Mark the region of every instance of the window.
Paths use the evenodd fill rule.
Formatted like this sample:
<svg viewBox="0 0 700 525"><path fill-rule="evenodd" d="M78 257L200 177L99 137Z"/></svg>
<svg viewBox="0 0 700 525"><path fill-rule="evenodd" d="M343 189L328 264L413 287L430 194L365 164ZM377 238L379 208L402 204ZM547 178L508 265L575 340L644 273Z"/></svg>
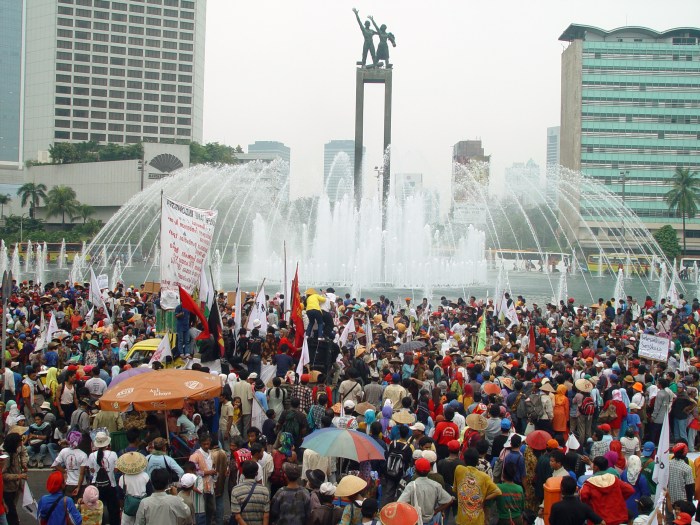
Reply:
<svg viewBox="0 0 700 525"><path fill-rule="evenodd" d="M187 9L193 9L195 8L195 4L193 1L187 0L183 0L181 3L181 7Z"/></svg>
<svg viewBox="0 0 700 525"><path fill-rule="evenodd" d="M127 93L127 98L131 100L141 100L142 98L142 94L139 92L131 92Z"/></svg>
<svg viewBox="0 0 700 525"><path fill-rule="evenodd" d="M123 11L127 11L127 4L125 3L120 2L112 1L112 8L115 10Z"/></svg>
<svg viewBox="0 0 700 525"><path fill-rule="evenodd" d="M186 19L193 20L194 18L194 12L184 11L182 11L181 14L181 18Z"/></svg>
<svg viewBox="0 0 700 525"><path fill-rule="evenodd" d="M61 18L59 17L56 23L60 26L68 27L72 27L74 22L70 19L65 18Z"/></svg>
<svg viewBox="0 0 700 525"><path fill-rule="evenodd" d="M124 115L123 113L111 112L109 114L109 119L112 120L124 120Z"/></svg>
<svg viewBox="0 0 700 525"><path fill-rule="evenodd" d="M109 131L123 131L124 129L124 124L122 124L110 123L108 126Z"/></svg>
<svg viewBox="0 0 700 525"><path fill-rule="evenodd" d="M92 121L90 124L90 129L93 130L106 130L106 123L102 122L98 122Z"/></svg>
<svg viewBox="0 0 700 525"><path fill-rule="evenodd" d="M176 102L176 98L174 95L170 95L165 94L161 95L161 101L163 102L170 103L174 103Z"/></svg>
<svg viewBox="0 0 700 525"><path fill-rule="evenodd" d="M78 16L88 18L92 18L92 11L87 9L82 9L78 8L77 10L76 8L76 16Z"/></svg>
<svg viewBox="0 0 700 525"><path fill-rule="evenodd" d="M127 22L128 18L127 15L119 13L112 13L112 20L118 22Z"/></svg>
<svg viewBox="0 0 700 525"><path fill-rule="evenodd" d="M176 10L168 9L164 9L164 16L172 17L174 18L178 18L178 11Z"/></svg>
<svg viewBox="0 0 700 525"><path fill-rule="evenodd" d="M127 37L122 35L111 35L111 42L113 43L126 44L127 42Z"/></svg>
<svg viewBox="0 0 700 525"><path fill-rule="evenodd" d="M131 47L129 49L129 55L132 56L143 56L143 50L139 48L135 48ZM139 59L139 67L141 67L143 63Z"/></svg>
<svg viewBox="0 0 700 525"><path fill-rule="evenodd" d="M143 61L138 59L129 59L127 63L128 63L128 66L133 67L139 67L139 68L143 66ZM140 78L142 72L138 70L138 78Z"/></svg>
<svg viewBox="0 0 700 525"><path fill-rule="evenodd" d="M106 64L108 63L108 58L107 56L99 55L93 55L92 57L92 61L93 63Z"/></svg>
<svg viewBox="0 0 700 525"><path fill-rule="evenodd" d="M97 19L108 20L109 18L109 13L104 11L99 11L95 10L93 16L93 17Z"/></svg>
<svg viewBox="0 0 700 525"><path fill-rule="evenodd" d="M156 115L148 115L148 114L143 116L143 121L145 122L154 123L158 123L158 116Z"/></svg>
<svg viewBox="0 0 700 525"><path fill-rule="evenodd" d="M140 125L128 124L130 125L126 125L126 132L136 133L140 133L141 131L141 127Z"/></svg>
<svg viewBox="0 0 700 525"><path fill-rule="evenodd" d="M191 30L189 31L194 30L194 25L193 23L181 21L180 24L180 29Z"/></svg>
<svg viewBox="0 0 700 525"><path fill-rule="evenodd" d="M57 43L57 47L60 49L72 49L72 43L68 41L58 40Z"/></svg>
<svg viewBox="0 0 700 525"><path fill-rule="evenodd" d="M127 110L136 111L141 111L142 107L140 103L136 103L130 102L125 106L127 106Z"/></svg>
<svg viewBox="0 0 700 525"><path fill-rule="evenodd" d="M181 104L191 104L192 102L192 98L187 96L178 96L178 103Z"/></svg>
<svg viewBox="0 0 700 525"><path fill-rule="evenodd" d="M123 102L115 101L110 101L109 104L110 109L124 109L124 104ZM111 115L110 113L110 118L112 118Z"/></svg>
<svg viewBox="0 0 700 525"><path fill-rule="evenodd" d="M181 43L179 44L179 48L182 52L182 50L187 51L193 51L193 45L191 44L185 43Z"/></svg>
<svg viewBox="0 0 700 525"><path fill-rule="evenodd" d="M175 20L165 19L163 22L164 27L175 28L179 27L178 26L178 22Z"/></svg>
<svg viewBox="0 0 700 525"><path fill-rule="evenodd" d="M89 32L79 31L75 31L74 36L75 34L75 39L86 40L91 40L91 33Z"/></svg>
<svg viewBox="0 0 700 525"><path fill-rule="evenodd" d="M107 79L105 78L93 77L92 80L92 84L94 85L103 86L107 86Z"/></svg>
<svg viewBox="0 0 700 525"><path fill-rule="evenodd" d="M107 42L109 39L109 35L100 33L93 33L93 39L94 41L103 42ZM106 50L103 52L107 52Z"/></svg>
<svg viewBox="0 0 700 525"><path fill-rule="evenodd" d="M71 76L69 75L57 74L56 77L56 82L60 82L71 83Z"/></svg>
<svg viewBox="0 0 700 525"><path fill-rule="evenodd" d="M178 38L178 34L177 31L173 31L165 30L163 32L163 37L165 38L176 39Z"/></svg>
<svg viewBox="0 0 700 525"><path fill-rule="evenodd" d="M125 82L124 80L116 79L110 79L109 85L112 87L123 87L125 86ZM113 93L120 93L118 92L114 92L110 91L110 96L116 96L111 94ZM122 96L116 95L117 97L122 98L123 98L123 93L122 91Z"/></svg>
<svg viewBox="0 0 700 525"><path fill-rule="evenodd" d="M100 53L108 53L108 47L107 45L97 44L93 44L93 52Z"/></svg>
<svg viewBox="0 0 700 525"><path fill-rule="evenodd" d="M159 80L160 78L160 73L156 71L146 71L145 73L145 77L146 79Z"/></svg>
<svg viewBox="0 0 700 525"><path fill-rule="evenodd" d="M70 105L71 103L71 98L67 97L56 97L55 100L55 104L58 105Z"/></svg>
<svg viewBox="0 0 700 525"><path fill-rule="evenodd" d="M139 114L127 114L126 119L127 121L132 122L140 122L141 120L141 115Z"/></svg>
<svg viewBox="0 0 700 525"><path fill-rule="evenodd" d="M192 81L192 76L190 75L179 75L179 82L191 83Z"/></svg>
<svg viewBox="0 0 700 525"><path fill-rule="evenodd" d="M175 92L176 90L176 86L172 84L161 84L161 89L162 91L171 92Z"/></svg>
<svg viewBox="0 0 700 525"><path fill-rule="evenodd" d="M88 140L88 133L80 132L73 132L72 135L73 140L86 141Z"/></svg>
<svg viewBox="0 0 700 525"><path fill-rule="evenodd" d="M72 66L71 64L63 63L57 63L56 65L56 69L59 71L68 71L68 72L72 71Z"/></svg>
<svg viewBox="0 0 700 525"><path fill-rule="evenodd" d="M55 111L55 116L59 116L68 117L70 116L70 109L66 108L56 108Z"/></svg>
<svg viewBox="0 0 700 525"><path fill-rule="evenodd" d="M152 28L148 27L147 29L146 27L146 36L156 37L160 37L161 35L161 31L160 29Z"/></svg>
<svg viewBox="0 0 700 525"><path fill-rule="evenodd" d="M144 88L147 90L155 91L159 90L160 86L156 83L147 82L144 84Z"/></svg>
<svg viewBox="0 0 700 525"><path fill-rule="evenodd" d="M159 111L159 107L158 105L148 104L144 104L144 111L154 112L158 112Z"/></svg>
<svg viewBox="0 0 700 525"><path fill-rule="evenodd" d="M125 141L126 143L135 144L140 142L141 141L139 136L127 135L125 139Z"/></svg>
<svg viewBox="0 0 700 525"><path fill-rule="evenodd" d="M164 0L164 4L165 6L174 7L178 7L179 3L178 0Z"/></svg>
<svg viewBox="0 0 700 525"><path fill-rule="evenodd" d="M87 107L91 104L89 104L89 99L85 99L73 98L72 100L73 106L86 107Z"/></svg>
<svg viewBox="0 0 700 525"><path fill-rule="evenodd" d="M58 6L57 12L60 14L72 16L73 14L73 8L64 6Z"/></svg>
<svg viewBox="0 0 700 525"><path fill-rule="evenodd" d="M69 86L57 85L56 88L56 93L61 94L70 94L71 92L71 87Z"/></svg>
<svg viewBox="0 0 700 525"><path fill-rule="evenodd" d="M58 29L57 31L57 35L58 37L67 38L72 38L73 34L73 30L62 29Z"/></svg>
<svg viewBox="0 0 700 525"><path fill-rule="evenodd" d="M153 50L147 49L145 55L148 58L160 58L160 51Z"/></svg>
<svg viewBox="0 0 700 525"><path fill-rule="evenodd" d="M162 80L166 81L170 81L172 82L176 81L176 75L172 73L163 73L162 76Z"/></svg>
<svg viewBox="0 0 700 525"><path fill-rule="evenodd" d="M142 78L142 72L139 70L129 70L128 73L128 77L131 78ZM140 81L139 84L141 84Z"/></svg>
<svg viewBox="0 0 700 525"><path fill-rule="evenodd" d="M94 0L94 6L99 8L108 9L110 8L110 2L107 0Z"/></svg>
<svg viewBox="0 0 700 525"><path fill-rule="evenodd" d="M77 64L74 67L74 72L88 74L90 73L90 66Z"/></svg>
<svg viewBox="0 0 700 525"><path fill-rule="evenodd" d="M155 26L161 26L161 20L157 18L147 17L146 22L148 25Z"/></svg>
<svg viewBox="0 0 700 525"><path fill-rule="evenodd" d="M89 88L79 87L74 87L73 91L74 95L89 96Z"/></svg>
<svg viewBox="0 0 700 525"><path fill-rule="evenodd" d="M110 68L110 75L115 76L125 76L125 71L124 69L116 68Z"/></svg>
<svg viewBox="0 0 700 525"><path fill-rule="evenodd" d="M181 93L186 93L191 94L192 92L192 87L190 86L180 85L182 86L178 86L178 92Z"/></svg>
<svg viewBox="0 0 700 525"><path fill-rule="evenodd" d="M175 132L175 128L171 127L161 127L160 130L161 134L166 135L173 135Z"/></svg>
<svg viewBox="0 0 700 525"><path fill-rule="evenodd" d="M191 108L187 107L178 107L178 114L191 115Z"/></svg>
<svg viewBox="0 0 700 525"><path fill-rule="evenodd" d="M96 119L106 119L107 117L107 113L103 111L92 111L91 114L91 118Z"/></svg>
<svg viewBox="0 0 700 525"><path fill-rule="evenodd" d="M180 125L191 125L191 118L187 118L179 117L177 119L177 124Z"/></svg>
<svg viewBox="0 0 700 525"><path fill-rule="evenodd" d="M156 126L144 126L143 128L143 132L146 133L153 134L157 134L158 132L158 127Z"/></svg>
<svg viewBox="0 0 700 525"><path fill-rule="evenodd" d="M177 42L173 41L163 41L163 48L170 49L175 49L175 51L178 47Z"/></svg>
<svg viewBox="0 0 700 525"><path fill-rule="evenodd" d="M144 96L144 100L149 101L158 101L159 99L159 95L156 93L145 93Z"/></svg>
<svg viewBox="0 0 700 525"><path fill-rule="evenodd" d="M70 128L70 121L68 120L55 120L55 127L60 128Z"/></svg>
<svg viewBox="0 0 700 525"><path fill-rule="evenodd" d="M129 17L129 22L133 24L143 24L145 20L143 16L131 15Z"/></svg>
<svg viewBox="0 0 700 525"><path fill-rule="evenodd" d="M129 9L131 12L144 13L145 10L144 6L142 6L131 4L133 5L130 5Z"/></svg>
<svg viewBox="0 0 700 525"><path fill-rule="evenodd" d="M107 95L107 90L103 89L97 89L93 88L92 91L92 96L95 97L106 97Z"/></svg>
<svg viewBox="0 0 700 525"><path fill-rule="evenodd" d="M70 138L70 133L65 131L55 131L54 137L57 139L65 139L69 140Z"/></svg>
<svg viewBox="0 0 700 525"><path fill-rule="evenodd" d="M130 26L129 28L129 32L130 34L143 35L144 33L144 28L139 26ZM131 40L130 43L132 43Z"/></svg>
<svg viewBox="0 0 700 525"><path fill-rule="evenodd" d="M179 71L184 72L192 72L193 69L191 64L180 64L179 67Z"/></svg>
<svg viewBox="0 0 700 525"><path fill-rule="evenodd" d="M180 38L181 40L192 41L194 40L194 36L192 33L182 32L180 34Z"/></svg>
<svg viewBox="0 0 700 525"><path fill-rule="evenodd" d="M127 32L127 28L126 25L118 24L112 24L111 27L112 32L125 33Z"/></svg>
<svg viewBox="0 0 700 525"><path fill-rule="evenodd" d="M175 108L174 106L162 105L160 107L161 112L164 113L175 113Z"/></svg>
<svg viewBox="0 0 700 525"><path fill-rule="evenodd" d="M180 136L189 136L190 134L190 129L188 128L178 128L177 133Z"/></svg>
<svg viewBox="0 0 700 525"><path fill-rule="evenodd" d="M102 133L91 133L90 136L90 140L96 142L105 142L106 140L106 135Z"/></svg>
<svg viewBox="0 0 700 525"><path fill-rule="evenodd" d="M160 69L160 63L158 62L152 61L148 61L148 60L145 62L146 68L153 69Z"/></svg>
<svg viewBox="0 0 700 525"><path fill-rule="evenodd" d="M126 49L125 47L117 46L110 46L111 53L116 54L122 54L122 55L126 54Z"/></svg>
<svg viewBox="0 0 700 525"><path fill-rule="evenodd" d="M74 59L75 61L84 62L90 62L90 55L79 53L75 53L74 55Z"/></svg>
<svg viewBox="0 0 700 525"><path fill-rule="evenodd" d="M127 88L130 89L142 89L142 82L138 81L127 81Z"/></svg>
<svg viewBox="0 0 700 525"><path fill-rule="evenodd" d="M118 90L110 90L109 94L110 98L124 98L124 91Z"/></svg>
<svg viewBox="0 0 700 525"><path fill-rule="evenodd" d="M173 52L164 51L162 56L164 60L177 60L177 53ZM171 70L175 70L175 64L170 64L168 65L173 67L168 67L167 69Z"/></svg>
<svg viewBox="0 0 700 525"><path fill-rule="evenodd" d="M150 47L159 48L161 47L160 41L158 40L150 39L146 39L146 46Z"/></svg>
<svg viewBox="0 0 700 525"><path fill-rule="evenodd" d="M182 61L192 62L193 58L193 55L191 54L180 53L179 55L179 59Z"/></svg>
<svg viewBox="0 0 700 525"><path fill-rule="evenodd" d="M84 20L79 19L75 20L75 27L90 29L91 29L91 21L87 20Z"/></svg>
<svg viewBox="0 0 700 525"><path fill-rule="evenodd" d="M96 99L92 101L92 107L97 108L106 108L107 106L107 102L106 100L102 100Z"/></svg>
<svg viewBox="0 0 700 525"><path fill-rule="evenodd" d="M110 134L108 137L109 137L109 142L112 142L119 143L123 142L124 137L121 135Z"/></svg>

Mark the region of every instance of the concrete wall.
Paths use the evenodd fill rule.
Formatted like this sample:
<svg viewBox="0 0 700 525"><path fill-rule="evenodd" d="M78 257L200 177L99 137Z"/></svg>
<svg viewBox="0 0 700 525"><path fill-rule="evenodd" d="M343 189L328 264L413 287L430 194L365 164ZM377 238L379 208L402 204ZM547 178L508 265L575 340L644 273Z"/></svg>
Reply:
<svg viewBox="0 0 700 525"><path fill-rule="evenodd" d="M55 77L56 45L56 24L57 2L53 0L28 0L26 4L27 37L26 42L25 77L30 81L25 82L24 107L24 141L23 160L38 160L38 151L47 151L53 142L54 119Z"/></svg>

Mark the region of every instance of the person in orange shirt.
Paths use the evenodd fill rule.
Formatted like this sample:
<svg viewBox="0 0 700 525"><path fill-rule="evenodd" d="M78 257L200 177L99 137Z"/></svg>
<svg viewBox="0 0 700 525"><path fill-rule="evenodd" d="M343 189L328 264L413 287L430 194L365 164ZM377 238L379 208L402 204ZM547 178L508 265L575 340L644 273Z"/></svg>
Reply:
<svg viewBox="0 0 700 525"><path fill-rule="evenodd" d="M215 484L213 476L217 474L217 470L214 468L213 461L210 450L212 439L210 435L206 434L200 437L200 447L191 455L189 459L196 467L197 474L203 478L203 492L207 519L207 523L211 523L214 518L215 510L214 487Z"/></svg>

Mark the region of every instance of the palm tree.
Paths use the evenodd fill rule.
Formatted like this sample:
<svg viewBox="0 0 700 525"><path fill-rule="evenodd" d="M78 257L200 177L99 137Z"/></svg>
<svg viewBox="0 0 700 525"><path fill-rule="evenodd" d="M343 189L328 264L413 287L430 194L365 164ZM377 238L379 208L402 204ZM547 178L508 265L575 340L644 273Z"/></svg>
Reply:
<svg viewBox="0 0 700 525"><path fill-rule="evenodd" d="M21 197L21 206L24 207L29 203L29 213L31 218L35 218L35 210L39 205L42 199L45 203L47 199L46 193L47 189L45 184L25 183L17 190L17 195Z"/></svg>
<svg viewBox="0 0 700 525"><path fill-rule="evenodd" d="M70 216L75 215L79 204L76 198L76 194L73 188L63 185L59 185L52 188L48 193L46 201L46 208L47 218L54 216L61 215L62 219L62 227L65 228L65 217L67 213Z"/></svg>
<svg viewBox="0 0 700 525"><path fill-rule="evenodd" d="M71 220L74 221L81 219L83 220L83 224L86 224L87 219L89 219L96 212L92 206L85 204L78 204L75 212L75 216L71 217Z"/></svg>
<svg viewBox="0 0 700 525"><path fill-rule="evenodd" d="M670 210L675 210L682 217L683 227L683 252L684 256L686 252L686 218L694 218L698 211L698 202L700 198L700 179L697 178L698 171L691 172L688 168L677 167L673 176L671 189L666 193L665 198Z"/></svg>
<svg viewBox="0 0 700 525"><path fill-rule="evenodd" d="M11 200L11 198L9 194L0 194L0 217L4 217L4 205L9 204Z"/></svg>

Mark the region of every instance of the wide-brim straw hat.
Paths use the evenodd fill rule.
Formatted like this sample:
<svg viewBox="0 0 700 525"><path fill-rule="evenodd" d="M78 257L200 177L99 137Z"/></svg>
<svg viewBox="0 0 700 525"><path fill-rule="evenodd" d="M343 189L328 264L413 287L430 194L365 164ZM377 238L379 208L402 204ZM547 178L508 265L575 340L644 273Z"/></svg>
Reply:
<svg viewBox="0 0 700 525"><path fill-rule="evenodd" d="M589 380L582 378L575 381L575 386L577 390L581 392L590 393L594 387L592 383Z"/></svg>
<svg viewBox="0 0 700 525"><path fill-rule="evenodd" d="M104 448L108 446L111 442L111 437L104 432L97 432L94 440L94 444L95 448Z"/></svg>
<svg viewBox="0 0 700 525"><path fill-rule="evenodd" d="M555 390L549 382L545 383L543 383L540 387L540 391L548 393L555 393Z"/></svg>
<svg viewBox="0 0 700 525"><path fill-rule="evenodd" d="M118 458L116 464L116 468L124 474L129 475L135 475L145 471L147 464L146 456L138 452L127 452Z"/></svg>
<svg viewBox="0 0 700 525"><path fill-rule="evenodd" d="M335 403L331 408L331 409L334 413L339 415L341 412L341 404L339 403Z"/></svg>
<svg viewBox="0 0 700 525"><path fill-rule="evenodd" d="M413 424L415 421L415 416L409 412L405 410L401 410L393 414L392 418L396 423L403 424Z"/></svg>
<svg viewBox="0 0 700 525"><path fill-rule="evenodd" d="M355 411L359 414L364 415L367 410L376 410L375 406L367 402L363 402L359 404L355 407Z"/></svg>
<svg viewBox="0 0 700 525"><path fill-rule="evenodd" d="M471 414L467 416L466 421L467 426L472 429L478 431L482 431L486 429L488 425L488 422L486 418L480 414Z"/></svg>
<svg viewBox="0 0 700 525"><path fill-rule="evenodd" d="M352 475L346 475L341 479L336 488L335 495L337 497L346 497L361 493L367 486L367 482L358 476Z"/></svg>

